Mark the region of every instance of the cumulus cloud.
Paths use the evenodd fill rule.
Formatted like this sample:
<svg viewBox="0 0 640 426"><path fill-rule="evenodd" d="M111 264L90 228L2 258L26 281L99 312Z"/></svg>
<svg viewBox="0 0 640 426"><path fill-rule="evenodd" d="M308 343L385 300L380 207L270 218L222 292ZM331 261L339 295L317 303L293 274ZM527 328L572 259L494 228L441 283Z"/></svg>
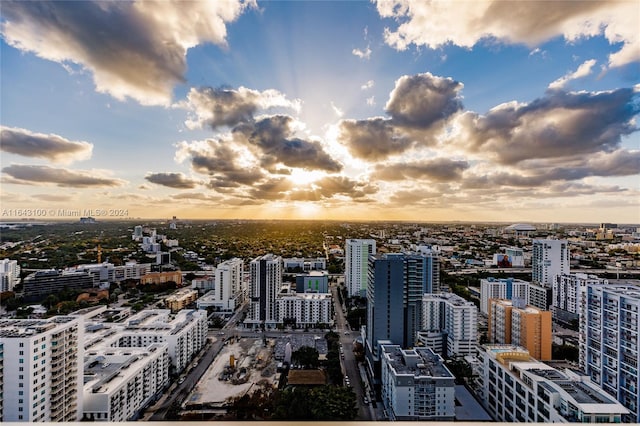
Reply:
<svg viewBox="0 0 640 426"><path fill-rule="evenodd" d="M398 79L387 103L385 108L395 124L402 126L422 128L426 128L441 120L445 119L462 108L462 103L459 94L463 84L452 79L434 76L430 72L411 76L403 76Z"/></svg>
<svg viewBox="0 0 640 426"><path fill-rule="evenodd" d="M351 154L356 157L365 159L371 161L383 160L389 156L399 154L405 151L414 144L412 140L406 133L395 127L391 121L381 118L372 118L364 120L345 120L341 121L339 131L340 132L339 139L346 144Z"/></svg>
<svg viewBox="0 0 640 426"><path fill-rule="evenodd" d="M164 172L162 173L148 173L145 177L146 180L152 183L172 188L181 189L192 189L199 185L199 182L197 180L191 179L186 176L182 173L170 173Z"/></svg>
<svg viewBox="0 0 640 426"><path fill-rule="evenodd" d="M60 187L88 188L93 187L113 187L125 185L126 181L120 179L103 176L104 172L73 170L61 168L55 168L39 165L23 165L13 164L2 169L2 172L12 178L11 183L24 184L54 184Z"/></svg>
<svg viewBox="0 0 640 426"><path fill-rule="evenodd" d="M537 2L508 2L496 0L465 2L463 7L451 7L451 3L442 1L418 2L407 0L378 0L377 9L381 17L394 19L398 27L385 29L385 42L401 51L412 45L434 48L450 43L460 46L470 48L483 40L492 39L507 43L525 44L533 47L560 35L570 42L585 37L604 36L610 44L621 44L621 49L609 56L609 66L616 67L640 60L640 36L637 29L640 25L637 2L624 0L602 2L588 1L564 1L546 2L542 8Z"/></svg>
<svg viewBox="0 0 640 426"><path fill-rule="evenodd" d="M170 105L173 87L183 81L186 68L186 54L189 48L208 42L226 46L226 25L236 19L249 7L255 7L255 1L219 1L104 2L98 1L64 2L60 1L44 2L3 1L2 8L3 21L0 30L5 41L19 50L32 52L42 58L64 64L75 63L91 71L97 91L108 94L120 100L130 97L145 105Z"/></svg>
<svg viewBox="0 0 640 426"><path fill-rule="evenodd" d="M516 164L524 160L533 159L569 158L602 151L609 152L614 151L619 145L622 137L638 130L633 120L640 111L640 104L637 93L632 89L618 89L613 91L593 93L589 92L569 93L561 91L553 91L528 104L507 103L497 106L484 115L468 112L456 117L456 143L465 147L470 151L496 160L502 164Z"/></svg>
<svg viewBox="0 0 640 426"><path fill-rule="evenodd" d="M554 90L560 89L564 88L569 81L584 77L590 75L593 67L596 63L596 59L592 59L586 61L579 66L576 71L568 73L562 77L556 80L549 84L548 88Z"/></svg>
<svg viewBox="0 0 640 426"><path fill-rule="evenodd" d="M418 162L383 164L376 165L373 175L376 179L388 181L413 180L427 180L439 182L443 182L460 180L464 171L470 167L468 161L458 160L453 160L446 158L437 158Z"/></svg>
<svg viewBox="0 0 640 426"><path fill-rule="evenodd" d="M311 140L305 140L295 137L292 127L294 121L292 117L284 115L276 115L264 118L254 123L244 123L235 127L233 131L237 141L245 142L248 146L257 151L256 153L260 160L263 167L271 168L280 163L286 166L304 168L311 170L322 170L330 172L339 172L343 166L327 154L319 142Z"/></svg>
<svg viewBox="0 0 640 426"><path fill-rule="evenodd" d="M435 76L430 73L424 73L411 76L403 76L398 79L385 107L386 112L391 118L378 117L361 120L343 120L340 124L339 138L354 156L371 161L381 160L391 155L401 154L417 144L426 145L434 144L434 136L450 118L462 108L460 93L463 84L452 79Z"/></svg>
<svg viewBox="0 0 640 426"><path fill-rule="evenodd" d="M223 126L232 127L240 123L251 121L257 111L277 107L289 108L299 112L301 105L299 100L288 100L286 96L275 90L271 89L260 92L242 87L235 89L203 87L198 89L192 88L187 95L187 101L182 104L192 111L195 115L186 122L187 128L199 128L208 126L214 129Z"/></svg>
<svg viewBox="0 0 640 426"><path fill-rule="evenodd" d="M75 161L84 160L90 158L92 154L93 145L87 142L81 141L72 141L55 134L51 134L35 133L25 129L0 126L0 150L10 153L17 154L22 156L44 158L57 163L69 163Z"/></svg>

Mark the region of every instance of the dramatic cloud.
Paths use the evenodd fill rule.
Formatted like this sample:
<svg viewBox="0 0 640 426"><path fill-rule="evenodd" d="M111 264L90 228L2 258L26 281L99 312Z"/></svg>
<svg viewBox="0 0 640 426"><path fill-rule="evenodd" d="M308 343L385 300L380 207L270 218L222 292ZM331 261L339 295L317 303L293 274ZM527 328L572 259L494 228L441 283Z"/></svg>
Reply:
<svg viewBox="0 0 640 426"><path fill-rule="evenodd" d="M49 134L35 133L25 129L0 126L0 150L10 153L17 154L22 156L44 158L59 163L69 163L75 161L84 160L90 158L92 153L93 145L89 143L81 141L71 141L55 134Z"/></svg>
<svg viewBox="0 0 640 426"><path fill-rule="evenodd" d="M125 185L126 181L119 179L107 177L100 177L100 174L93 171L72 170L60 168L52 168L47 166L33 165L13 165L2 168L2 172L13 178L12 183L31 184L54 184L60 187L74 187L78 188L101 187L112 187Z"/></svg>
<svg viewBox="0 0 640 426"><path fill-rule="evenodd" d="M419 2L407 0L377 0L377 8L381 17L394 19L398 24L395 29L385 28L385 39L388 44L402 51L412 44L434 48L451 43L460 46L470 48L482 40L496 40L506 43L524 44L533 47L560 35L570 42L586 37L604 36L610 44L621 44L621 49L609 56L609 66L614 67L640 60L640 18L637 1L560 1L546 2L542 8L537 2L518 1L482 0L465 2L463 7L452 7L450 2L441 1Z"/></svg>
<svg viewBox="0 0 640 426"><path fill-rule="evenodd" d="M374 172L373 176L377 179L388 181L413 180L427 180L441 182L453 181L460 180L464 171L469 168L469 164L465 161L457 161L445 158L438 158L420 162L406 163L398 163L386 165L377 165Z"/></svg>
<svg viewBox="0 0 640 426"><path fill-rule="evenodd" d="M2 36L8 44L20 50L32 52L42 58L66 65L73 63L78 64L92 72L97 91L109 94L120 100L130 97L145 105L168 105L171 101L173 87L177 84L183 82L186 69L186 54L189 48L208 42L226 46L226 24L235 20L248 7L255 7L255 1L136 1L131 2L57 1L46 2L2 1Z"/></svg>
<svg viewBox="0 0 640 426"><path fill-rule="evenodd" d="M316 141L308 141L295 137L292 129L293 117L282 115L276 115L264 118L254 123L247 123L236 126L233 131L237 141L244 141L250 147L257 150L256 154L260 159L261 165L266 168L271 168L280 163L289 167L305 168L311 170L323 170L329 172L339 172L343 166L326 153L320 143Z"/></svg>
<svg viewBox="0 0 640 426"><path fill-rule="evenodd" d="M503 164L513 164L530 159L569 158L602 151L609 152L614 151L619 145L622 137L638 130L633 120L640 111L640 104L637 93L632 89L619 89L614 91L593 93L586 92L570 93L559 91L548 92L544 97L527 104L508 103L497 106L483 116L470 112L460 115L456 121L456 143L465 146L468 150L494 159Z"/></svg>
<svg viewBox="0 0 640 426"><path fill-rule="evenodd" d="M241 87L237 89L230 89L206 87L198 89L192 88L187 95L186 107L194 112L195 116L187 121L186 125L190 128L209 126L213 129L222 126L232 127L240 123L251 121L257 111L277 107L289 108L298 111L300 107L300 100L288 101L286 96L275 90L266 90L262 92Z"/></svg>
<svg viewBox="0 0 640 426"><path fill-rule="evenodd" d="M341 120L339 140L346 145L353 156L372 161L382 160L391 155L401 154L416 145L434 145L435 135L442 130L442 126L463 107L459 93L464 85L452 79L434 76L428 72L411 76L403 76L398 79L385 107L386 113L391 117L388 119L379 117L361 120ZM366 101L370 105L376 103L373 97Z"/></svg>
<svg viewBox="0 0 640 426"><path fill-rule="evenodd" d="M548 88L553 90L560 89L564 88L569 81L584 77L590 75L593 67L596 63L596 59L592 59L586 61L578 67L577 71L568 73L562 77L549 84Z"/></svg>
<svg viewBox="0 0 640 426"><path fill-rule="evenodd" d="M332 199L336 197L345 197L354 201L361 201L365 202L370 201L367 197L378 192L378 187L367 182L357 181L345 176L327 176L311 184L309 187L295 190L290 193L288 199L292 201L324 201Z"/></svg>
<svg viewBox="0 0 640 426"><path fill-rule="evenodd" d="M160 185L178 189L192 189L199 185L200 182L194 180L187 177L182 173L149 173L144 177L148 181Z"/></svg>
<svg viewBox="0 0 640 426"><path fill-rule="evenodd" d="M427 128L438 121L446 118L463 108L458 92L463 88L462 83L457 82L450 78L436 77L429 73L410 76L403 76L397 80L395 86L385 107L386 111L391 117L395 125L419 128Z"/></svg>
<svg viewBox="0 0 640 426"><path fill-rule="evenodd" d="M412 146L412 140L403 132L395 128L390 121L382 118L373 118L365 120L343 120L340 124L340 140L345 143L353 156L365 159L370 161L385 160L388 156L402 153Z"/></svg>

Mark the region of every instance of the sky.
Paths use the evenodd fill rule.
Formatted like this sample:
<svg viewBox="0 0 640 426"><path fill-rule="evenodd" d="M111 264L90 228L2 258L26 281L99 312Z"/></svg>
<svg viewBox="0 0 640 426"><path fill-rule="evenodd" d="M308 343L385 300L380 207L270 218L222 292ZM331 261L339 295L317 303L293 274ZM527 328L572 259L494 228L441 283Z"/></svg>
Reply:
<svg viewBox="0 0 640 426"><path fill-rule="evenodd" d="M4 1L0 5L0 221L25 218L65 220L78 215L107 219L123 218L393 220L424 222L465 221L640 224L640 1L410 1L406 0L370 1Z"/></svg>

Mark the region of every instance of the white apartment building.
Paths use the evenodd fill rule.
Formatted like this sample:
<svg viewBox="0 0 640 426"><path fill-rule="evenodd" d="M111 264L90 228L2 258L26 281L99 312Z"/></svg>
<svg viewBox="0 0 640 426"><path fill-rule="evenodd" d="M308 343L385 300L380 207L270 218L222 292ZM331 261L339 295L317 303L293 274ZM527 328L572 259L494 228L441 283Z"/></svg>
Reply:
<svg viewBox="0 0 640 426"><path fill-rule="evenodd" d="M141 411L157 397L169 383L169 367L170 363L167 343L154 343L144 348L103 348L86 353L84 367L83 414L82 420L95 421L122 422L132 420L136 420Z"/></svg>
<svg viewBox="0 0 640 426"><path fill-rule="evenodd" d="M4 292L7 291L13 291L15 285L20 283L20 272L21 270L18 264L17 260L4 259L0 261L0 291Z"/></svg>
<svg viewBox="0 0 640 426"><path fill-rule="evenodd" d="M556 275L570 274L570 258L567 240L559 240L539 239L532 241L532 281L546 287L552 287Z"/></svg>
<svg viewBox="0 0 640 426"><path fill-rule="evenodd" d="M168 347L168 353L171 365L178 373L183 371L188 364L206 343L208 327L206 310L183 310L174 315L167 309L142 310L135 315L130 317L126 323L90 324L86 332L85 351L95 351L102 347L117 348L145 348L154 343L166 343Z"/></svg>
<svg viewBox="0 0 640 426"><path fill-rule="evenodd" d="M536 307L542 310L550 310L552 303L552 287L544 286L533 282L528 284L528 294L527 303L532 306Z"/></svg>
<svg viewBox="0 0 640 426"><path fill-rule="evenodd" d="M322 293L292 293L279 296L277 299L278 313L278 322L283 323L295 319L296 326L313 327L318 323L333 324L332 307L332 299L330 294Z"/></svg>
<svg viewBox="0 0 640 426"><path fill-rule="evenodd" d="M191 287L196 290L206 292L208 292L215 289L215 268L213 273L213 275L202 276L194 278L191 282Z"/></svg>
<svg viewBox="0 0 640 426"><path fill-rule="evenodd" d="M565 423L569 422L590 423L619 423L628 410L592 383L589 378L569 369L560 370L532 358L524 348L511 345L484 345L480 351L482 392L481 399L485 407L497 422L507 422Z"/></svg>
<svg viewBox="0 0 640 426"><path fill-rule="evenodd" d="M523 300L525 304L528 304L529 292L529 282L518 279L508 278L497 278L489 277L485 279L481 279L480 294L480 310L484 315L488 315L488 306L490 298L491 299Z"/></svg>
<svg viewBox="0 0 640 426"><path fill-rule="evenodd" d="M575 273L573 274L564 274L555 276L552 289L553 298L552 305L555 309L559 309L572 314L579 314L579 299L580 291L586 288L587 284L607 284L608 280L600 278L594 275L589 275L581 273Z"/></svg>
<svg viewBox="0 0 640 426"><path fill-rule="evenodd" d="M588 283L580 295L580 366L586 374L608 394L615 398L631 412L624 418L625 422L640 423L640 379L638 373L638 366L640 362L640 317L638 313L640 306L640 286L632 284L600 284Z"/></svg>
<svg viewBox="0 0 640 426"><path fill-rule="evenodd" d="M216 280L215 292L216 300L220 302L223 309L229 311L234 311L237 307L241 305L244 300L245 294L243 286L243 271L244 261L239 258L233 258L219 264L215 272Z"/></svg>
<svg viewBox="0 0 640 426"><path fill-rule="evenodd" d="M403 349L398 345L381 345L381 392L383 405L388 414L390 420L406 421L410 420L425 421L452 421L455 416L455 377L445 366L442 358L427 348Z"/></svg>
<svg viewBox="0 0 640 426"><path fill-rule="evenodd" d="M267 254L253 259L250 264L250 271L249 312L244 323L255 328L263 325L268 328L274 328L278 322L276 298L282 284L282 257L271 254Z"/></svg>
<svg viewBox="0 0 640 426"><path fill-rule="evenodd" d="M0 393L3 398L1 418L3 422L71 422L80 420L82 415L82 395L83 373L82 369L83 351L83 321L81 317L67 316L59 316L48 319L38 320L22 320L8 319L0 320L0 343L3 353L3 363Z"/></svg>
<svg viewBox="0 0 640 426"><path fill-rule="evenodd" d="M345 284L349 297L357 296L362 297L366 297L366 292L368 276L368 260L369 256L376 253L376 242L372 239L347 239L345 249Z"/></svg>
<svg viewBox="0 0 640 426"><path fill-rule="evenodd" d="M73 267L66 268L62 271L65 273L72 272L86 272L93 276L93 282L94 286L98 286L102 282L106 282L111 283L124 281L128 279L138 280L143 276L151 272L151 263L140 264L136 262L128 262L124 265L116 266L112 263L104 262L95 264L84 264Z"/></svg>
<svg viewBox="0 0 640 426"><path fill-rule="evenodd" d="M475 304L466 300L459 296L452 293L440 293L436 294L424 294L422 300L422 330L427 333L418 333L418 341L438 353L448 357L469 355L475 352L478 336L477 328L478 310ZM443 343L438 345L432 333L441 333ZM444 352L438 352L439 346ZM435 345L431 347L432 341Z"/></svg>

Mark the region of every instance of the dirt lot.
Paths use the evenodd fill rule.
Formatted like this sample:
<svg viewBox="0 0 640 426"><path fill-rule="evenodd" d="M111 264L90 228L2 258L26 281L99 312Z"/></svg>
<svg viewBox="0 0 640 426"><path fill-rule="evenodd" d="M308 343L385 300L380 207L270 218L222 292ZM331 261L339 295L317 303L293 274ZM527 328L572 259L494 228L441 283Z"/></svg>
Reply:
<svg viewBox="0 0 640 426"><path fill-rule="evenodd" d="M276 372L276 363L272 356L274 341L267 339L267 347L264 347L262 339L255 339L243 338L238 341L230 341L221 351L189 396L185 406L205 405L210 407L221 406L230 398L240 396L249 391L259 382L266 380L275 385L277 379ZM230 358L233 354L236 371L228 380L220 380L226 367L230 365Z"/></svg>

